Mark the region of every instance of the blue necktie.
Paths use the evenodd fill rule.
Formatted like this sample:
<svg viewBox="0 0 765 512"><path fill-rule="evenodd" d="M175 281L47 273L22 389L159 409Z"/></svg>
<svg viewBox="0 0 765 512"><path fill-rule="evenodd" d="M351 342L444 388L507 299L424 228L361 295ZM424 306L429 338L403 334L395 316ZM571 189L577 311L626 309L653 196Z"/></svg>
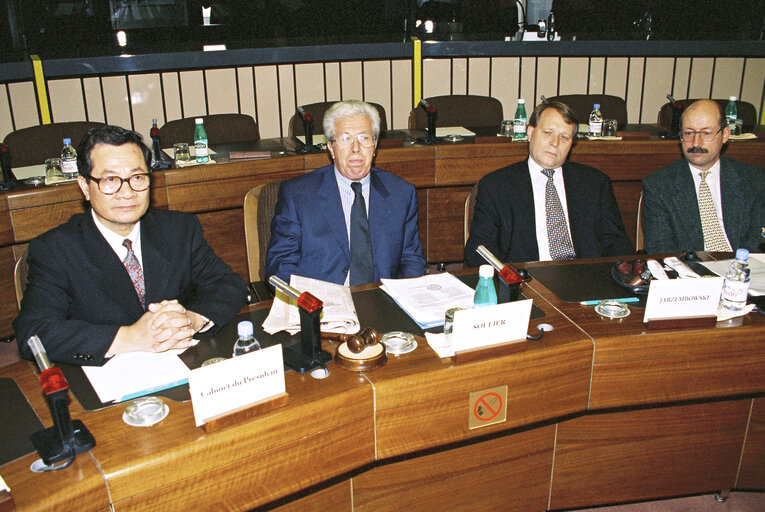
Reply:
<svg viewBox="0 0 765 512"><path fill-rule="evenodd" d="M362 184L354 181L351 185L355 195L351 210L350 223L350 279L348 283L352 286L374 282L374 268L373 264L371 240L365 202L362 192Z"/></svg>

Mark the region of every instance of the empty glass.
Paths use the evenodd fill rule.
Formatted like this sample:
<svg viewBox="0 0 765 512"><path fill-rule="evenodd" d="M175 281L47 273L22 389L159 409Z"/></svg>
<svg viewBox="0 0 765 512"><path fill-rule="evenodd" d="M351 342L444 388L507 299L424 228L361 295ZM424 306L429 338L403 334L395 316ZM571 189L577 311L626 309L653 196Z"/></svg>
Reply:
<svg viewBox="0 0 765 512"><path fill-rule="evenodd" d="M618 125L617 120L613 119L606 119L603 123L603 136L611 137L615 137L617 133Z"/></svg>
<svg viewBox="0 0 765 512"><path fill-rule="evenodd" d="M174 149L174 156L175 160L182 161L187 161L191 160L188 143L177 143L173 145Z"/></svg>

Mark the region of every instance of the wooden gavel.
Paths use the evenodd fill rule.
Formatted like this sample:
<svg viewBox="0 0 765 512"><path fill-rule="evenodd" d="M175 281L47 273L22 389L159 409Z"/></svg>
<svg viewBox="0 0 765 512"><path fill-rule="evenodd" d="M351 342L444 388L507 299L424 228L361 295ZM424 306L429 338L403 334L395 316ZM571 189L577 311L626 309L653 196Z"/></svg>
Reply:
<svg viewBox="0 0 765 512"><path fill-rule="evenodd" d="M322 337L330 340L346 342L350 351L355 354L361 353L365 347L373 345L379 341L379 335L375 329L368 327L359 333L355 334L344 334L325 332L320 333Z"/></svg>

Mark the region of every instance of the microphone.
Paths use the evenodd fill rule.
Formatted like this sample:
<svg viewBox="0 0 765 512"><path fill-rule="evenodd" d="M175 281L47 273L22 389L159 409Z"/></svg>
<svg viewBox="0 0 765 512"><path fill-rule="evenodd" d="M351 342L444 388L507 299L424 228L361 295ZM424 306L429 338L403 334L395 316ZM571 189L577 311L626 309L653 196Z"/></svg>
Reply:
<svg viewBox="0 0 765 512"><path fill-rule="evenodd" d="M313 128L314 128L312 115L304 110L302 106L298 106L296 110L298 115L303 123L305 135L305 143L300 152L303 153L311 153L316 151L318 149L313 144Z"/></svg>
<svg viewBox="0 0 765 512"><path fill-rule="evenodd" d="M671 94L667 94L666 96L670 103L672 110L672 116L670 128L670 135L679 138L680 136L680 128L681 116L684 109L683 105L679 101L675 100Z"/></svg>
<svg viewBox="0 0 765 512"><path fill-rule="evenodd" d="M419 104L425 109L427 116L428 122L427 135L424 143L430 144L434 143L436 139L436 130L437 110L435 106L429 104L425 99L421 99Z"/></svg>
<svg viewBox="0 0 765 512"><path fill-rule="evenodd" d="M69 466L74 461L76 454L88 451L95 446L95 439L80 420L71 420L68 402L68 384L60 368L52 366L42 343L37 335L32 335L27 343L41 371L38 377L47 399L54 425L46 429L33 433L31 439L44 464L43 471L55 471ZM60 461L65 461L56 467L52 465Z"/></svg>
<svg viewBox="0 0 765 512"><path fill-rule="evenodd" d="M482 245L479 245L475 251L497 270L500 279L499 284L498 303L504 303L517 300L519 293L520 283L525 281L524 276L510 264L504 264Z"/></svg>
<svg viewBox="0 0 765 512"><path fill-rule="evenodd" d="M268 282L273 285L276 289L281 291L297 302L297 306L309 313L312 313L323 306L323 302L309 292L300 292L290 285L285 282L276 275L271 275Z"/></svg>
<svg viewBox="0 0 765 512"><path fill-rule="evenodd" d="M10 151L7 145L3 143L0 143L0 166L2 169L2 183L0 183L0 190L9 190L19 185L19 183L14 174L11 167L11 158Z"/></svg>

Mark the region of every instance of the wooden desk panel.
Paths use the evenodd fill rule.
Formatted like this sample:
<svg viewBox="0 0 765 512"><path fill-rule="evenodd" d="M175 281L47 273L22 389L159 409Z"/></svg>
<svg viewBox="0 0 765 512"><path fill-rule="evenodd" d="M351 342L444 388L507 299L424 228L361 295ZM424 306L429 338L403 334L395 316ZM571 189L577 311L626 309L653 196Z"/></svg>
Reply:
<svg viewBox="0 0 765 512"><path fill-rule="evenodd" d="M551 475L552 455L555 438L555 426L551 425L521 433L406 460L392 464L379 466L352 478L354 511L361 512L368 511L372 512L414 510L474 510L478 511L495 510L523 512L546 509Z"/></svg>
<svg viewBox="0 0 765 512"><path fill-rule="evenodd" d="M555 330L546 334L541 341L530 341L528 350L510 355L457 365L439 358L422 339L416 352L390 358L385 366L365 374L375 388L376 412L376 440L378 460L514 428L584 410L588 393L593 343L576 327L556 312L533 292L528 294L548 315L542 319L531 321L530 332L536 332L536 324L544 322L554 326ZM501 385L508 385L507 421L471 431L468 426L470 393Z"/></svg>
<svg viewBox="0 0 765 512"><path fill-rule="evenodd" d="M735 487L741 489L765 489L765 398L757 398L752 400L752 408L738 475Z"/></svg>
<svg viewBox="0 0 765 512"><path fill-rule="evenodd" d="M559 423L557 432L550 508L573 508L667 496L712 492L733 487L749 410L749 400L734 401L589 415Z"/></svg>

